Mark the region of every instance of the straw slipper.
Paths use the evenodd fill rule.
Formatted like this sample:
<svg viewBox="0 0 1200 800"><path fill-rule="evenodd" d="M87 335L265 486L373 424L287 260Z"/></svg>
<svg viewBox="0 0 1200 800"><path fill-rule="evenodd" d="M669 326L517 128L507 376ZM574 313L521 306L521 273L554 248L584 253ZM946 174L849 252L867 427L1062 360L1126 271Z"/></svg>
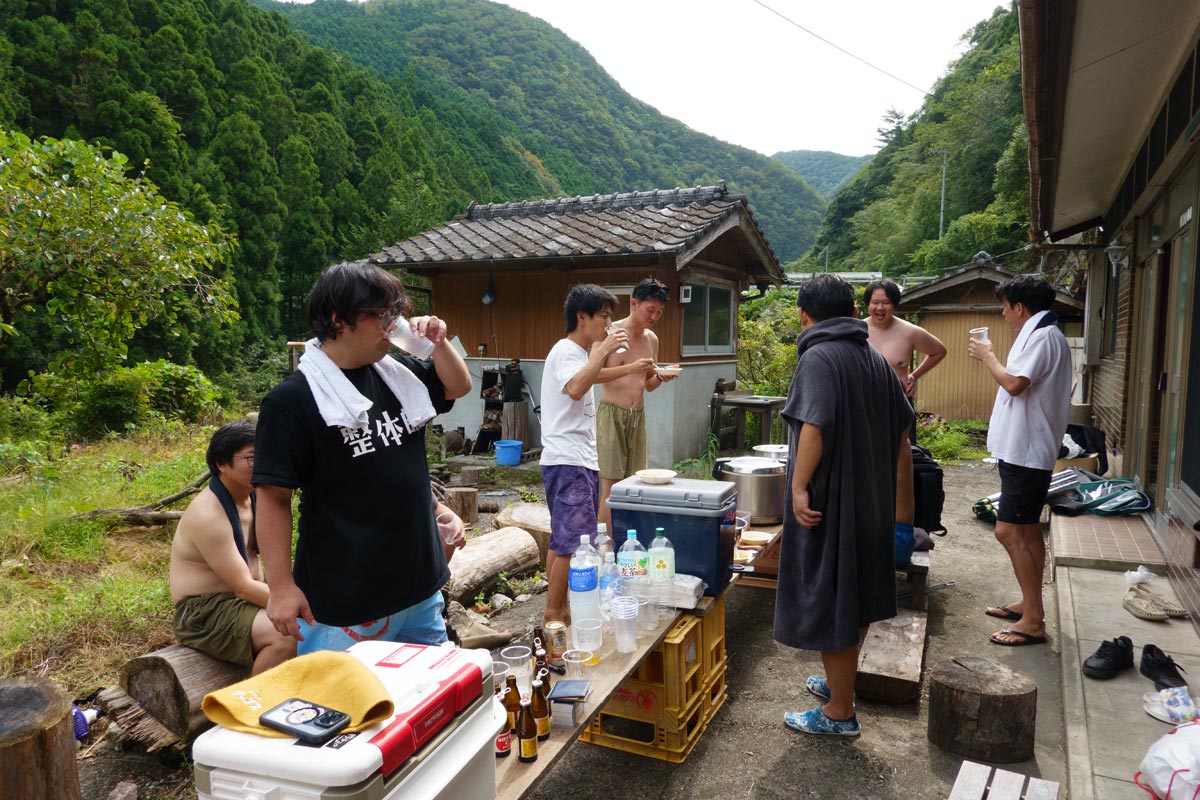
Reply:
<svg viewBox="0 0 1200 800"><path fill-rule="evenodd" d="M1122 606L1137 618L1149 621L1167 621L1169 617L1162 607L1152 600L1147 598L1137 591L1137 587L1131 587L1126 594Z"/></svg>
<svg viewBox="0 0 1200 800"><path fill-rule="evenodd" d="M1003 629L990 635L989 639L992 643L1003 646L1016 647L1047 643L1048 639L1046 635L1035 635L1007 628ZM1018 637L1016 641L1006 641L999 636L1013 636Z"/></svg>
<svg viewBox="0 0 1200 800"><path fill-rule="evenodd" d="M1133 586L1133 590L1146 599L1158 606L1161 611L1173 618L1185 618L1189 616L1189 612L1184 608L1174 601L1167 598L1163 595L1152 591L1143 584Z"/></svg>
<svg viewBox="0 0 1200 800"><path fill-rule="evenodd" d="M1008 621L1019 621L1022 617L1022 613L1012 610L1006 605L1002 605L997 607L990 607L984 610L986 615Z"/></svg>

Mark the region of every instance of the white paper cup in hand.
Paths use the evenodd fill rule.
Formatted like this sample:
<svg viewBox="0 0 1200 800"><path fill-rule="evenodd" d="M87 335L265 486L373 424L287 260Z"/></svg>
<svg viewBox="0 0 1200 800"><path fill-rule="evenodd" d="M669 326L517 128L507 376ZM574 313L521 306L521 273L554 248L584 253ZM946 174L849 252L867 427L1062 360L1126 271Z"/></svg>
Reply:
<svg viewBox="0 0 1200 800"><path fill-rule="evenodd" d="M980 327L978 328L974 328L969 331L970 338L980 342L987 343L989 342L989 327Z"/></svg>
<svg viewBox="0 0 1200 800"><path fill-rule="evenodd" d="M397 317L392 327L387 333L387 338L391 344L420 359L426 359L430 358L436 345L428 338L415 332L406 318L402 317Z"/></svg>

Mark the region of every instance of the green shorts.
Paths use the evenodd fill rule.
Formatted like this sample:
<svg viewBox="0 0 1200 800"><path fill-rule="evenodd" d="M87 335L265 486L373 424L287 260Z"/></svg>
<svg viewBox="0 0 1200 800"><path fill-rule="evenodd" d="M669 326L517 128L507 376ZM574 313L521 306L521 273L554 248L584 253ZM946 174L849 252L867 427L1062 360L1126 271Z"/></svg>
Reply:
<svg viewBox="0 0 1200 800"><path fill-rule="evenodd" d="M647 467L647 440L645 411L641 408L627 408L608 401L600 401L596 408L597 441L599 474L602 479L618 480L628 477Z"/></svg>
<svg viewBox="0 0 1200 800"><path fill-rule="evenodd" d="M252 627L260 607L242 599L230 592L223 592L187 597L176 604L172 627L180 644L196 649L216 658L246 666L253 665Z"/></svg>

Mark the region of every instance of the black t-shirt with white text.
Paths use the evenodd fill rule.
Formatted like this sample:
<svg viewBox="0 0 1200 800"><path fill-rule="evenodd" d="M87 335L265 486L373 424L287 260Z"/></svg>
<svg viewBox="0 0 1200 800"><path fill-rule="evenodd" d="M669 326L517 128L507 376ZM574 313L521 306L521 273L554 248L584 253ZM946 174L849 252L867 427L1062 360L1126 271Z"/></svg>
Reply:
<svg viewBox="0 0 1200 800"><path fill-rule="evenodd" d="M450 577L434 518L425 446L425 427L411 434L405 430L399 401L371 366L342 371L357 390L372 402L366 427L360 430L329 426L322 419L304 374L296 372L272 389L263 401L257 426L253 483L301 490L294 576L318 622L338 626L358 625L391 615L433 595ZM398 359L425 384L437 413L444 413L452 407L431 362L399 355Z"/></svg>

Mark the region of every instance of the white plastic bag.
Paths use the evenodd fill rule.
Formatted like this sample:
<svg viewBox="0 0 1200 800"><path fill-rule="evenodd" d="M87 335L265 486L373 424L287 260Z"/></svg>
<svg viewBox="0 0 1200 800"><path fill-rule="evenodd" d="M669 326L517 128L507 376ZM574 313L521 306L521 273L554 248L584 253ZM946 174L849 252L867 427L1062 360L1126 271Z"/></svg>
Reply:
<svg viewBox="0 0 1200 800"><path fill-rule="evenodd" d="M1158 575L1150 570L1144 565L1140 565L1136 571L1133 570L1125 571L1124 575L1127 581L1131 585L1135 585L1147 583Z"/></svg>
<svg viewBox="0 0 1200 800"><path fill-rule="evenodd" d="M1164 800L1192 800L1200 790L1200 727L1195 723L1189 723L1175 728L1151 745L1141 763L1139 773L1136 779L1139 785L1154 792L1155 796Z"/></svg>

